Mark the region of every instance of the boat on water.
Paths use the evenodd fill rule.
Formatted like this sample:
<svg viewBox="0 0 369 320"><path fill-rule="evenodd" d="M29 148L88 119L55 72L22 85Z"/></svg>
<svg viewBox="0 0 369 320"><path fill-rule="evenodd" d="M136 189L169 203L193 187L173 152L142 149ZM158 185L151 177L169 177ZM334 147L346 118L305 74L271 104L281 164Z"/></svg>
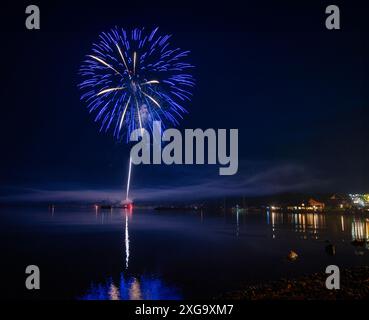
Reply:
<svg viewBox="0 0 369 320"><path fill-rule="evenodd" d="M111 204L106 204L94 205L98 208L102 210L109 210L117 208L120 209L133 209L133 201L129 201L125 200L120 204L115 204L117 205Z"/></svg>

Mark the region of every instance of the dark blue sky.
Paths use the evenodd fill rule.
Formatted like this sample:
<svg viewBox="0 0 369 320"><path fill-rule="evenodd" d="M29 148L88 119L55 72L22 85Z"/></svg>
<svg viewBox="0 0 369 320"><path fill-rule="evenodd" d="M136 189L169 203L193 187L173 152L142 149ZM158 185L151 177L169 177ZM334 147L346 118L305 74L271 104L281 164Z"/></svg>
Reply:
<svg viewBox="0 0 369 320"><path fill-rule="evenodd" d="M240 167L237 176L218 177L218 166L156 166L133 168L133 193L136 199L167 198L187 198L227 194L268 194L288 191L351 192L369 192L369 174L366 167L369 159L368 102L368 38L365 7L361 3L340 5L342 31L325 30L325 8L330 2L318 1L297 4L268 2L258 6L247 0L242 8L230 3L226 7L189 4L181 7L163 2L129 4L125 1L109 1L81 4L55 0L55 4L41 3L41 31L29 31L24 29L25 5L5 5L8 15L1 21L2 58L0 149L0 201L18 200L119 198L124 189L129 148L114 141L111 134L99 134L98 128L79 99L77 71L82 60L101 31L105 31L116 25L126 28L159 26L161 31L173 34L173 45L191 50L190 60L196 66L195 75L197 82L193 101L188 108L190 112L181 124L181 128L239 128Z"/></svg>

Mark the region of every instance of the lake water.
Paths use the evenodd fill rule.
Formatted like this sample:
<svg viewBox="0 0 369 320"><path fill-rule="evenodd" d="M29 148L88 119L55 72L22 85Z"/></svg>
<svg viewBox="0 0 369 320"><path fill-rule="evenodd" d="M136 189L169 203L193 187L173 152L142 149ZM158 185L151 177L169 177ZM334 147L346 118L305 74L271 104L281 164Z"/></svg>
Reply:
<svg viewBox="0 0 369 320"><path fill-rule="evenodd" d="M92 208L56 208L52 211L45 208L0 208L2 298L42 299L166 299L211 298L227 291L239 289L245 284L296 276L325 270L326 265L335 264L341 267L369 264L369 251L367 247L355 247L350 242L355 239L369 239L369 216L341 214L285 214L268 212L262 213L226 213L212 214L204 212L177 212L135 209L131 212L123 209L99 210ZM27 291L24 286L26 265L38 265L41 275L41 290ZM330 256L325 250L327 240L336 245L336 256ZM286 257L290 250L296 251L300 257L294 262L289 262Z"/></svg>

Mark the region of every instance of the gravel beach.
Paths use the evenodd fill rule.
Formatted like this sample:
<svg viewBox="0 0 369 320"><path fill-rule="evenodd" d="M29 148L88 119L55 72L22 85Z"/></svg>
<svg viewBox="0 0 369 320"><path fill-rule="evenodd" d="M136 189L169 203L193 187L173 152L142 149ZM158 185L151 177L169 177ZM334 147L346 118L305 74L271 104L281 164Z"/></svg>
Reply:
<svg viewBox="0 0 369 320"><path fill-rule="evenodd" d="M218 298L224 299L243 300L360 300L369 298L369 266L344 269L340 270L341 286L340 290L330 290L326 289L325 282L329 275L323 273L315 273L311 275L293 279L283 279L276 281L259 285L249 286L244 289L227 293Z"/></svg>

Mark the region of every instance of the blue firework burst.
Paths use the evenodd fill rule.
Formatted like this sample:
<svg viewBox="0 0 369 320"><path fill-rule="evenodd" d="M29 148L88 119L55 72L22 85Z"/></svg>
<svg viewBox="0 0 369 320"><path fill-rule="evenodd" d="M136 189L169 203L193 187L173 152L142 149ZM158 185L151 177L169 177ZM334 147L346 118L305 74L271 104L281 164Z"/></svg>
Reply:
<svg viewBox="0 0 369 320"><path fill-rule="evenodd" d="M161 121L163 126L177 126L183 114L187 112L185 106L191 100L192 92L195 82L190 70L194 67L186 60L190 51L184 51L178 48L172 48L169 41L172 35L160 35L157 28L147 33L144 28L137 28L130 31L115 27L108 32L104 32L99 35L99 41L93 44L91 55L87 55L80 68L79 72L82 78L79 87L82 93L80 99L86 102L90 113L94 114L94 120L100 124L100 131L106 132L110 129L119 141L126 135L127 142L131 132L136 129L143 128L152 131L153 121Z"/></svg>

